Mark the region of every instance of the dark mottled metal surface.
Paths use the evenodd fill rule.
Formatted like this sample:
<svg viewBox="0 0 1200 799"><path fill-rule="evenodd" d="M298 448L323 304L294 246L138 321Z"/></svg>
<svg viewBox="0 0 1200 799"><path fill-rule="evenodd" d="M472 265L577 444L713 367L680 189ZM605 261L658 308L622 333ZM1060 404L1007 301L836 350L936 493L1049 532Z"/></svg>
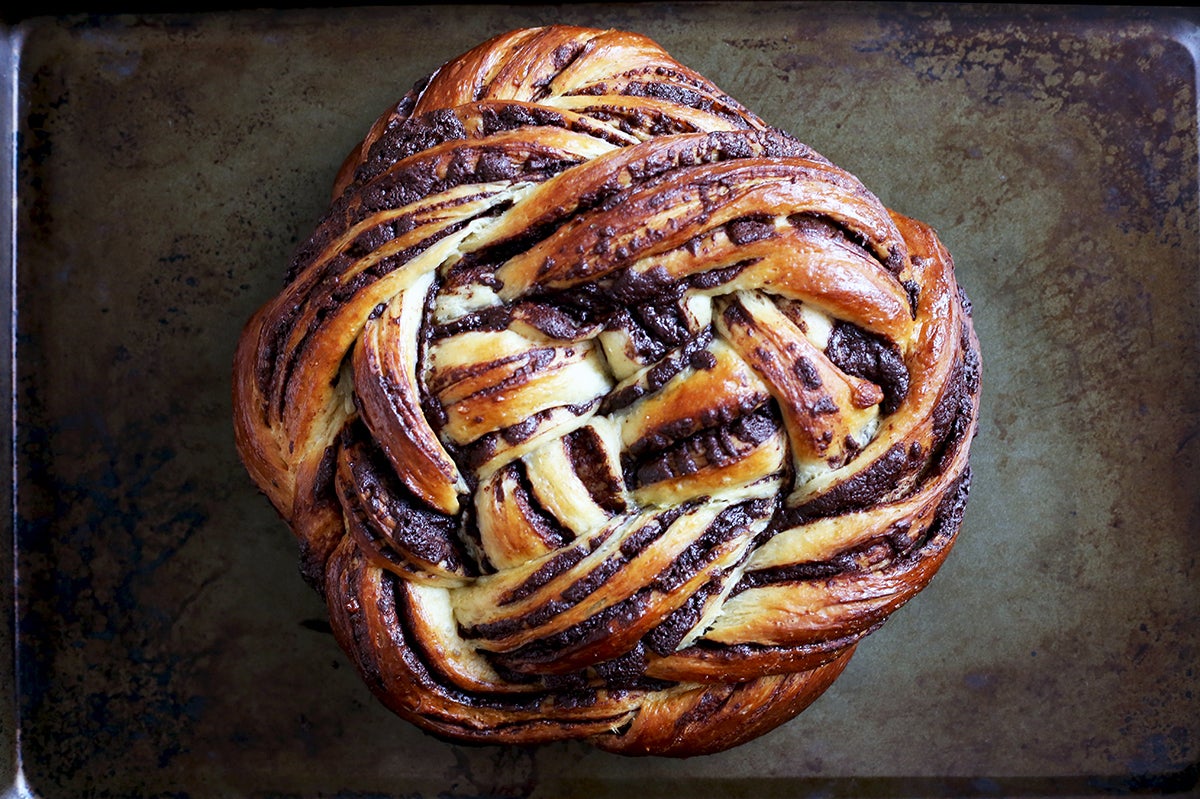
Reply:
<svg viewBox="0 0 1200 799"><path fill-rule="evenodd" d="M537 796L830 796L1089 795L1126 791L1195 792L1199 759L1200 317L1195 13L1151 8L764 3L650 4L441 6L28 20L17 28L17 165L15 565L16 625L0 632L17 656L0 671L17 692L0 704L0 775L16 796ZM842 679L798 720L732 753L685 761L621 759L574 745L508 750L446 746L401 723L373 701L328 634L319 598L298 578L294 542L239 466L232 443L228 386L233 345L243 320L278 286L292 249L321 212L337 163L380 111L436 64L503 29L558 20L644 31L766 117L857 174L890 206L938 227L972 296L985 362L985 395L972 501L957 549L929 589L862 645Z"/></svg>

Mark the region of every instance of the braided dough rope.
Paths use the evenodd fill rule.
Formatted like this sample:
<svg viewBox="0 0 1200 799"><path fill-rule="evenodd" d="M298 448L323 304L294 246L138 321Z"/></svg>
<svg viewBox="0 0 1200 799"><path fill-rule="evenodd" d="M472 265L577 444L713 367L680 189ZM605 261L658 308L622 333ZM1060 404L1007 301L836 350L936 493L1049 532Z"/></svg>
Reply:
<svg viewBox="0 0 1200 799"><path fill-rule="evenodd" d="M719 751L752 739L795 716L834 681L860 640L924 587L946 557L960 526L969 486L968 451L978 414L979 358L967 301L956 285L951 258L929 227L890 211L853 176L758 117L641 35L554 25L505 33L444 65L381 117L339 170L330 210L294 259L283 290L250 319L236 352L234 398L237 443L246 468L299 539L303 573L326 597L334 633L374 692L390 709L438 736L465 742L522 743L581 738L613 752L682 756Z"/></svg>

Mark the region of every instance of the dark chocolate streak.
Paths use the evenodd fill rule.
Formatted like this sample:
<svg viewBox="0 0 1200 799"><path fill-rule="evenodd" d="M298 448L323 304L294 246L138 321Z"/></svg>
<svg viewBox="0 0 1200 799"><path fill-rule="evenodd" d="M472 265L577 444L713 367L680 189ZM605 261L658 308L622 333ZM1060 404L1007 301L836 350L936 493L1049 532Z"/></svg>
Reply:
<svg viewBox="0 0 1200 799"><path fill-rule="evenodd" d="M465 556L459 543L457 518L431 510L412 494L396 476L390 464L359 421L352 421L343 428L339 442L341 453L351 473L351 484L344 487L349 503L343 505L347 511L358 512L360 522L397 552L417 560L441 565L449 570L471 574L475 573L474 565Z"/></svg>
<svg viewBox="0 0 1200 799"><path fill-rule="evenodd" d="M897 443L867 467L824 494L796 508L783 510L773 525L776 529L786 529L816 518L829 516L869 507L894 488L902 478L929 468L933 470L932 474L940 473L946 455L965 443L961 440L970 423L974 395L979 391L979 353L968 346L961 359L956 360L939 399L932 412L932 446L925 450L915 442L907 447Z"/></svg>
<svg viewBox="0 0 1200 799"><path fill-rule="evenodd" d="M554 635L531 642L510 652L490 654L489 660L516 670L535 670L540 666L546 666L562 660L571 654L609 638L618 630L628 628L644 615L646 605L650 602L651 594L650 589L643 588L627 599L588 616L582 622Z"/></svg>
<svg viewBox="0 0 1200 799"><path fill-rule="evenodd" d="M750 119L761 125L754 115L730 97L712 94L712 89L682 73L659 67L653 79L645 82L631 81L624 86L621 93L627 96L652 98L703 111L719 116L742 127L748 126ZM585 88L579 95L597 95L611 93L612 88L605 83Z"/></svg>
<svg viewBox="0 0 1200 799"><path fill-rule="evenodd" d="M901 478L920 469L925 463L920 446L909 448L898 442L867 467L828 492L794 509L785 509L780 515L777 527L783 529L801 524L816 518L830 516L864 508L876 503L881 496L891 490Z"/></svg>
<svg viewBox="0 0 1200 799"><path fill-rule="evenodd" d="M575 539L574 533L562 525L554 516L538 503L528 476L524 461L517 461L504 468L513 470L518 481L519 490L515 499L522 513L536 533L549 548L558 549Z"/></svg>
<svg viewBox="0 0 1200 799"><path fill-rule="evenodd" d="M574 315L566 309L539 302L519 302L513 305L495 306L467 314L452 321L431 327L428 338L433 342L466 332L489 331L495 332L507 329L516 321L524 322L552 339L563 341L577 341L590 337L598 327L585 316Z"/></svg>
<svg viewBox="0 0 1200 799"><path fill-rule="evenodd" d="M889 242L887 252L879 252L876 245L864 231L857 230L849 224L817 211L807 211L789 216L788 220L791 225L814 242L824 239L839 243L843 246L851 245L865 256L877 262L885 270L894 276L899 274L908 260L907 250L902 241Z"/></svg>
<svg viewBox="0 0 1200 799"><path fill-rule="evenodd" d="M279 395L274 397L276 410L281 412L286 401L286 388L298 362L326 319L334 315L341 306L377 280L395 270L442 238L460 229L465 221L441 230L409 248L383 259L344 282L339 279L341 274L353 261L344 255L335 257L321 269L305 278L302 295L306 299L297 299L286 312L273 319L271 325L262 331L261 345L256 365L256 378L263 393L270 395L271 382L278 377ZM313 313L299 343L288 351L284 349L301 317L311 309Z"/></svg>
<svg viewBox="0 0 1200 799"><path fill-rule="evenodd" d="M774 645L751 643L725 644L702 638L689 646L685 653L702 653L707 657L717 661L736 661L743 658L750 658L771 653L804 655L816 658L818 663L823 661L822 654L834 654L850 646L879 629L885 621L875 621L862 628L836 638L807 643L791 645Z"/></svg>
<svg viewBox="0 0 1200 799"><path fill-rule="evenodd" d="M587 489L590 497L597 505L610 514L616 514L626 510L626 504L622 494L623 480L619 475L613 473L605 456L603 444L598 433L591 427L584 427L569 434L563 438L565 452L578 477Z"/></svg>
<svg viewBox="0 0 1200 799"><path fill-rule="evenodd" d="M769 217L761 216L749 216L733 220L726 224L727 235L733 243L742 246L761 240L773 237L775 233L774 225Z"/></svg>
<svg viewBox="0 0 1200 799"><path fill-rule="evenodd" d="M336 504L335 479L337 465L338 449L336 445L331 444L325 450L319 463L316 475L313 481L312 492L312 502L318 506L331 503Z"/></svg>
<svg viewBox="0 0 1200 799"><path fill-rule="evenodd" d="M598 398L590 402L577 405L552 407L533 414L517 424L484 435L464 447L452 450L448 448L454 455L456 462L470 474L479 468L501 448L501 441L511 445L519 444L535 433L543 422L552 415L565 409L576 416L583 416L598 406L601 400Z"/></svg>
<svg viewBox="0 0 1200 799"><path fill-rule="evenodd" d="M910 381L909 371L897 346L883 337L872 333L850 323L838 320L835 324L829 338L825 353L832 363L844 372L873 382L881 388L884 394L881 410L883 414L893 413L908 395Z"/></svg>
<svg viewBox="0 0 1200 799"><path fill-rule="evenodd" d="M629 96L652 97L717 115L737 124L766 125L753 112L694 72L660 63L651 70L644 70L641 74L622 76L628 80L619 91ZM582 90L579 94L596 94L613 93L616 88L608 82L603 82Z"/></svg>
<svg viewBox="0 0 1200 799"><path fill-rule="evenodd" d="M675 368L674 364L662 365L671 348L690 332L675 301L678 297L665 297L662 302L673 307L669 310L651 312L655 322L663 326L659 332L651 331L643 321L646 315L644 307L618 307L608 316L605 325L606 330L620 331L629 339L634 359L640 363L654 363L656 368ZM587 284L586 291L576 293L576 303L585 295L605 295L598 284Z"/></svg>
<svg viewBox="0 0 1200 799"><path fill-rule="evenodd" d="M678 134L696 132L697 128L692 122L672 114L670 109L642 107L632 108L611 103L602 100L582 110L589 116L607 123L630 135L644 134L654 138ZM738 120L738 127L747 127L744 121Z"/></svg>
<svg viewBox="0 0 1200 799"><path fill-rule="evenodd" d="M390 165L366 183L356 183L332 203L311 235L297 251L287 274L289 284L334 241L354 225L380 210L397 209L435 194L464 185L505 180L542 181L581 161L579 157L541 146L532 138L529 143L476 141L449 152L439 150L414 152L406 161Z"/></svg>
<svg viewBox="0 0 1200 799"><path fill-rule="evenodd" d="M775 503L767 499L755 499L726 508L716 517L707 530L676 558L674 562L651 583L651 587L665 593L676 590L711 562L719 554L721 546L734 539L749 535L752 526L772 515Z"/></svg>
<svg viewBox="0 0 1200 799"><path fill-rule="evenodd" d="M911 526L903 522L898 530L887 532L877 538L841 552L825 561L787 564L746 572L733 590L733 595L752 588L775 584L821 580L843 574L869 571L878 564L896 561L912 548L915 537L910 535Z"/></svg>
<svg viewBox="0 0 1200 799"><path fill-rule="evenodd" d="M634 487L644 486L697 473L705 468L726 466L746 456L749 451L764 441L780 429L779 421L772 412L772 406L764 406L753 412L728 420L722 409L712 409L699 419L681 420L690 428L694 423L703 428L676 442L670 438L671 431L660 429L658 435L641 439L637 442L637 449L630 447L626 472L634 474ZM718 426L702 425L706 422L715 422Z"/></svg>
<svg viewBox="0 0 1200 799"><path fill-rule="evenodd" d="M692 275L689 280L689 286L694 289L704 291L713 289L735 279L742 271L760 261L755 258L740 261L728 266L715 268Z"/></svg>
<svg viewBox="0 0 1200 799"><path fill-rule="evenodd" d="M699 621L710 598L718 593L728 577L730 570L724 570L688 597L684 604L668 615L644 636L641 643L654 654L664 657L674 652L687 634Z"/></svg>
<svg viewBox="0 0 1200 799"><path fill-rule="evenodd" d="M960 329L960 344L963 355L955 361L944 385L943 391L931 415L932 443L925 459L927 470L922 479L931 479L941 474L958 448L967 444L964 439L973 417L973 407L980 388L981 377L979 351L972 346L969 326L965 319Z"/></svg>
<svg viewBox="0 0 1200 799"><path fill-rule="evenodd" d="M431 653L419 636L413 634L413 613L402 580L384 572L377 610L391 638L391 645L383 650L398 657L404 665L406 676L432 695L466 708L483 708L535 714L540 718L498 726L499 730L527 725L542 725L541 714L548 702L560 709L586 708L596 704L599 696L595 688L577 683L560 685L547 690L534 690L515 692L465 691L453 684L447 674L437 667L439 653ZM354 651L361 653L375 652L377 643L369 639L369 633L361 614L352 617L353 635L359 641ZM360 659L360 666L369 684L386 696L390 688L384 684L379 667L374 661ZM474 728L448 714L437 714L437 721L443 725L461 726L468 733L475 732ZM555 722L569 728L594 723L596 719L559 719Z"/></svg>
<svg viewBox="0 0 1200 799"><path fill-rule="evenodd" d="M697 503L691 502L659 513L630 534L619 549L562 591L562 599L552 600L526 614L460 629L465 638L500 638L540 625L554 616L577 604L600 587L624 565L657 539L682 515L693 509ZM503 606L527 597L559 575L567 571L600 546L612 533L608 530L590 541L578 544L555 556L521 584L501 597L499 604Z"/></svg>
<svg viewBox="0 0 1200 799"><path fill-rule="evenodd" d="M729 406L706 407L698 415L674 420L649 430L641 437L628 446L628 456L637 458L651 451L661 451L689 437L708 429L726 426L734 423L741 417L759 408L765 400L765 396L750 395L739 405ZM666 382L653 379L653 368L646 387L652 392L657 391ZM763 434L744 439L754 444L760 443L770 432L761 427L753 428Z"/></svg>
<svg viewBox="0 0 1200 799"><path fill-rule="evenodd" d="M428 355L431 342L431 321L438 297L438 284L435 280L430 286L426 296L418 336L419 351L415 368L415 373L422 412L434 431L438 434L448 421L448 414L444 406L439 402L428 384L428 370L422 367L428 362ZM463 476L468 481L471 493L475 490L475 475L467 474ZM458 459L454 457L454 452L447 447L447 453L458 463Z"/></svg>
<svg viewBox="0 0 1200 799"><path fill-rule="evenodd" d="M482 546L482 536L478 526L478 519L474 503L464 503L459 517L459 540L463 543L464 551L470 553L474 556L478 573L484 575L496 573L497 569L488 557Z"/></svg>
<svg viewBox="0 0 1200 799"><path fill-rule="evenodd" d="M656 210L672 204L684 202L699 204L692 221L701 222L740 195L738 188L766 181L782 185L811 183L832 186L865 202L880 223L890 226L885 240L873 241L871 229L859 230L857 221L848 216L837 223L850 238L881 263L882 268L894 273L908 259L904 243L873 195L853 176L820 163L801 158L759 159L729 159L727 168L715 170L681 162L674 168L636 185L596 207L598 211L610 210L617 205L633 204L638 209ZM622 235L607 226L581 229L572 268L562 271L562 277L573 282L594 280L596 275L613 275L606 290L618 292L623 303L642 301L640 296L624 291L620 282L628 266L647 253L664 246L663 242L676 232L672 226L635 228L623 224ZM793 217L800 224L812 214L799 214ZM646 276L633 273L632 279L645 282ZM644 295L647 290L636 283L634 289ZM659 295L662 289L652 288Z"/></svg>
<svg viewBox="0 0 1200 799"><path fill-rule="evenodd" d="M477 376L495 367L507 364L514 365L512 373L500 382L479 393L501 393L516 385L524 384L534 375L541 371L555 359L556 351L551 347L539 347L489 361L470 364L446 370L437 375L437 379L429 382L429 389L436 393L465 379Z"/></svg>
<svg viewBox="0 0 1200 799"><path fill-rule="evenodd" d="M632 315L642 329L648 332L652 339L667 346L677 346L685 342L690 334L688 323L678 302L663 302L666 297L659 296L657 301L634 305L630 302ZM614 287L614 295L619 299L621 295L620 290ZM667 291L667 298L675 292Z"/></svg>
<svg viewBox="0 0 1200 799"><path fill-rule="evenodd" d="M658 594L668 594L676 590L710 564L731 540L750 534L750 525L770 515L772 503L765 500L755 500L727 508L718 515L704 532L682 552L652 581L631 596L563 631L529 643L510 652L493 655L491 659L519 671L554 662L566 653L583 649L609 639L615 631L630 628L644 616L653 597ZM580 581L577 601L587 597L637 554L622 552L621 558L615 555L607 560L601 574ZM671 523L673 519L662 524L657 534L645 536L648 540L638 542L638 552L659 537ZM628 674L634 663L627 661L623 664L624 673ZM627 644L640 649L639 639L631 639Z"/></svg>
<svg viewBox="0 0 1200 799"><path fill-rule="evenodd" d="M964 321L961 331L962 360L956 361L950 392L938 406L939 412L934 419L935 441L941 442L941 446L935 448L931 457L931 474L941 474L948 460L964 437L972 419L974 401L980 390L981 366L979 351L971 346L969 325Z"/></svg>
<svg viewBox="0 0 1200 799"><path fill-rule="evenodd" d="M555 127L600 138L615 144L625 144L625 139L614 135L603 126L594 124L585 118L571 116L549 108L525 102L501 101L481 101L458 109L466 116L474 116L479 128L473 136L462 122L462 115L451 110L440 109L407 120L404 124L391 127L372 145L365 160L356 171L355 182L360 185L373 180L397 162L447 142L487 137L502 132L527 127Z"/></svg>
<svg viewBox="0 0 1200 799"><path fill-rule="evenodd" d="M923 559L934 555L952 544L959 531L970 491L971 473L968 466L941 499L930 525L925 530L913 530L906 526L898 530L890 531L877 539L841 553L828 561L792 564L746 572L733 590L734 595L748 589L769 585L827 579L841 574L870 571L874 564L883 564L886 571L903 572L913 567Z"/></svg>
<svg viewBox="0 0 1200 799"><path fill-rule="evenodd" d="M601 688L610 696L619 697L640 693L662 691L670 688L678 683L644 676L646 656L645 648L639 644L624 655L577 670L554 674L537 674L518 671L507 666L501 659L485 654L496 673L505 681L517 685L538 685L554 693L555 705L560 708L574 707L580 698L590 698Z"/></svg>
<svg viewBox="0 0 1200 799"><path fill-rule="evenodd" d="M586 44L579 41L569 41L558 46L551 54L551 70L547 70L533 85L535 90L531 92L533 101L542 100L549 94L549 88L560 73L576 59L586 48Z"/></svg>
<svg viewBox="0 0 1200 799"><path fill-rule="evenodd" d="M587 542L559 552L536 570L520 584L500 597L497 604L502 607L525 598L544 586L560 574L568 570L580 562L607 538L607 534ZM474 631L479 628L469 628Z"/></svg>
<svg viewBox="0 0 1200 799"><path fill-rule="evenodd" d="M714 335L713 327L708 326L682 346L662 357L646 374L644 378L612 392L604 398L599 409L599 413L607 415L627 407L643 396L657 392L672 378L690 366L694 368L710 368L716 364L707 348L711 345Z"/></svg>

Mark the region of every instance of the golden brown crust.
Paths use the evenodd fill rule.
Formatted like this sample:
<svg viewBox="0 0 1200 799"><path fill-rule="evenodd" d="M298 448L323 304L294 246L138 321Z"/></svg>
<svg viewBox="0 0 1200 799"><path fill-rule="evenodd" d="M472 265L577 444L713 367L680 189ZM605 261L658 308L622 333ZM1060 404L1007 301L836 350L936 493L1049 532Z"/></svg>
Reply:
<svg viewBox="0 0 1200 799"><path fill-rule="evenodd" d="M784 723L817 698L840 673L857 644L928 583L952 548L965 507L980 388L978 344L950 256L930 227L889 210L852 175L761 119L644 37L627 32L555 26L507 32L446 63L381 116L341 165L329 211L293 260L284 289L247 322L234 359L234 416L237 445L248 470L300 543L302 572L325 596L336 636L382 703L431 733L457 741L515 744L579 738L616 753L685 756L729 749Z"/></svg>

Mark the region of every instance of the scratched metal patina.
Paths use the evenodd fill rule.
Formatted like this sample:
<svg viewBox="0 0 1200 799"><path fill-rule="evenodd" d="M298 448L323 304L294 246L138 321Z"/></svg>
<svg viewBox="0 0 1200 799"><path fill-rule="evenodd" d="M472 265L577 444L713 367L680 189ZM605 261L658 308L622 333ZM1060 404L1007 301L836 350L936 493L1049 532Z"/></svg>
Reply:
<svg viewBox="0 0 1200 799"><path fill-rule="evenodd" d="M0 744L19 748L26 785L39 796L621 796L633 784L641 795L1084 795L1129 790L1180 792L1196 787L1200 714L1197 537L1200 530L1200 325L1195 15L1181 10L924 4L650 4L432 7L271 11L184 16L33 19L19 28L16 312L16 652L17 706L1 722ZM560 21L637 30L863 180L889 206L934 225L953 254L986 352L982 428L973 450L975 486L958 546L929 589L866 642L836 685L793 723L730 753L685 761L619 759L579 745L510 749L454 747L425 736L376 704L330 637L319 597L298 578L295 542L252 487L233 450L228 366L242 321L278 287L293 249L321 211L338 162L382 110L436 64L505 29ZM18 782L11 751L0 777Z"/></svg>

